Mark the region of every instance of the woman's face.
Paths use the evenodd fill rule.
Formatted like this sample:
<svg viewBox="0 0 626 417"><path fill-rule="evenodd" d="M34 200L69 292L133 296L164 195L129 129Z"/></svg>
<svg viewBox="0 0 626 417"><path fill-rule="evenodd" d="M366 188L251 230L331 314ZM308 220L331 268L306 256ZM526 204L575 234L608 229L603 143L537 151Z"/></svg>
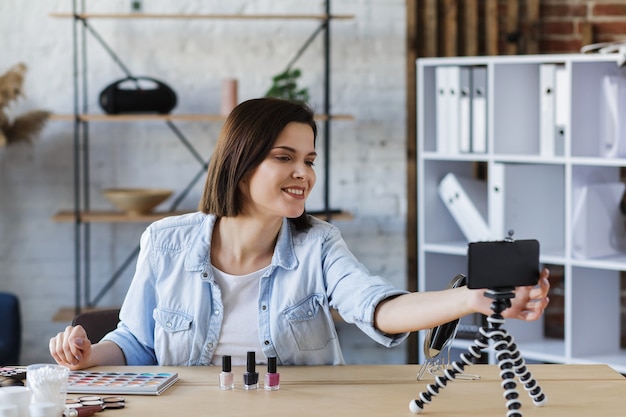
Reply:
<svg viewBox="0 0 626 417"><path fill-rule="evenodd" d="M261 163L242 183L242 191L245 197L244 214L262 214L274 216L293 218L300 216L303 212L305 207L305 202L315 183L316 177L313 167L316 156L313 131L309 125L291 121L278 136L272 148L266 157Z"/></svg>

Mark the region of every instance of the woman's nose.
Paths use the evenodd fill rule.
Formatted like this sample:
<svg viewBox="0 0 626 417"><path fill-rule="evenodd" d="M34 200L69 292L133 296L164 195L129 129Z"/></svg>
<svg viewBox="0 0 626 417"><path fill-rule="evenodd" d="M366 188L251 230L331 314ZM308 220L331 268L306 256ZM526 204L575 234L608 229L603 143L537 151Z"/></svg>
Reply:
<svg viewBox="0 0 626 417"><path fill-rule="evenodd" d="M308 173L308 168L309 168L306 164L302 163L299 163L294 167L293 176L295 178L303 179L307 177Z"/></svg>

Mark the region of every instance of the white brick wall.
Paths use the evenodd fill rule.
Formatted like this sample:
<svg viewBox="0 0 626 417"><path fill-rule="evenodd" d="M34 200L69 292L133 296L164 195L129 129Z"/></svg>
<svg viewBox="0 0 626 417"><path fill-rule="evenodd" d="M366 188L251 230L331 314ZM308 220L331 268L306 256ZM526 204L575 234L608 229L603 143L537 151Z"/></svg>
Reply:
<svg viewBox="0 0 626 417"><path fill-rule="evenodd" d="M338 121L332 127L331 199L333 207L349 210L356 216L353 221L337 222L353 251L372 272L386 276L402 288L406 272L404 229L406 209L405 184L405 33L404 0L334 0L332 12L356 15L352 21L332 21L332 111L353 114L356 121ZM72 162L72 123L51 121L35 144L0 148L0 291L14 292L21 298L24 330L22 363L48 361L47 340L67 325L50 319L59 308L74 303L73 224L50 221L55 211L71 208L73 195ZM239 100L264 95L272 75L281 72L318 23L313 21L99 20L91 22L135 75L150 75L168 82L178 93L177 113L218 113L220 80L232 77L239 79ZM49 17L50 12L71 10L71 0L0 1L0 74L21 60L30 67L26 78L26 98L9 109L11 116L32 108L48 109L56 113L72 113L71 20ZM110 208L98 191L109 186L159 186L180 190L201 168L165 125L152 123L116 124L91 123L92 208ZM219 2L211 0L150 0L143 4L144 12L227 13L321 13L323 1L269 0ZM135 246L146 224L93 224L92 283L94 295ZM89 38L89 106L99 112L96 99L101 88L124 75L95 42ZM320 37L296 63L304 72L302 83L310 88L313 106L321 107L322 46ZM179 123L178 127L207 159L220 127L217 123ZM376 348L363 349L364 341L350 335L344 342L348 362L367 362ZM91 11L124 12L130 9L130 0L87 1ZM119 305L133 273L130 268L100 305ZM195 209L205 178L201 179L180 208ZM308 208L321 207L322 168L318 163L318 189ZM399 347L389 361L402 362L405 352Z"/></svg>

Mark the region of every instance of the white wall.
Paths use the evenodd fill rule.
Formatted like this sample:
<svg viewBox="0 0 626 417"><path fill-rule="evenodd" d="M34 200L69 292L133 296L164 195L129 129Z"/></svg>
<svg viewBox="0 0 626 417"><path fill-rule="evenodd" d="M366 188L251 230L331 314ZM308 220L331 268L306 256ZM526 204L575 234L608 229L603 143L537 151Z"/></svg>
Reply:
<svg viewBox="0 0 626 417"><path fill-rule="evenodd" d="M332 126L331 206L352 212L354 220L336 222L354 253L373 272L387 277L403 288L406 274L405 257L405 3L400 0L335 0L332 12L355 15L355 19L332 21L332 112L354 114L355 121L336 121ZM65 121L50 121L36 143L0 148L0 291L14 292L21 298L24 332L21 363L50 361L47 348L49 338L68 324L51 320L60 307L74 306L74 229L72 223L52 222L53 213L73 206L73 124ZM133 74L152 76L168 83L179 93L175 113L218 113L221 79L234 77L239 80L239 101L264 95L272 75L281 72L316 26L317 21L101 20L90 21ZM20 61L29 65L25 86L27 96L6 111L12 117L34 107L64 114L73 113L72 64L72 20L49 17L50 12L71 11L71 0L7 0L0 3L0 75ZM90 125L91 194L92 208L112 208L99 194L101 189L113 186L157 186L181 190L201 168L166 126L155 122L125 123L94 123ZM144 12L199 13L322 13L323 1L271 0L252 1L143 0ZM98 291L137 243L145 224L92 224L92 295ZM88 45L89 107L98 113L97 97L103 86L125 75L90 36ZM322 109L322 45L320 37L295 64L305 72L301 83L311 91L313 106ZM404 348L384 353L351 335L344 342L348 362L403 362ZM220 129L220 123L186 123L176 125L207 159ZM99 305L120 305L133 273L130 267ZM86 1L91 11L129 12L131 0ZM179 208L195 209L203 185L203 176ZM321 208L322 163L318 165L318 190L310 202L309 209Z"/></svg>

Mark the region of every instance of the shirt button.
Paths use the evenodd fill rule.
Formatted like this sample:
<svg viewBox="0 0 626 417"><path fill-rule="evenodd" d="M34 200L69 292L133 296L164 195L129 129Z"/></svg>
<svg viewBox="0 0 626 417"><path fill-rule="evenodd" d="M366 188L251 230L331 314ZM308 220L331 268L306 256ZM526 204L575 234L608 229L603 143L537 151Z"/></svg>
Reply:
<svg viewBox="0 0 626 417"><path fill-rule="evenodd" d="M265 305L264 304L261 308L263 309L261 310L265 310L263 311L267 310L267 306Z"/></svg>
<svg viewBox="0 0 626 417"><path fill-rule="evenodd" d="M312 311L308 311L307 314L310 318L313 314L313 312Z"/></svg>
<svg viewBox="0 0 626 417"><path fill-rule="evenodd" d="M220 311L219 310L215 310L214 313L214 315L219 315L220 313Z"/></svg>
<svg viewBox="0 0 626 417"><path fill-rule="evenodd" d="M264 343L266 346L269 345L270 345L270 341L269 340L265 340Z"/></svg>
<svg viewBox="0 0 626 417"><path fill-rule="evenodd" d="M206 272L205 272L201 275L205 278L209 277L208 276L208 273Z"/></svg>
<svg viewBox="0 0 626 417"><path fill-rule="evenodd" d="M171 328L173 326L172 322L167 322L166 325L167 328Z"/></svg>
<svg viewBox="0 0 626 417"><path fill-rule="evenodd" d="M208 348L213 348L213 343L211 342L207 344Z"/></svg>

